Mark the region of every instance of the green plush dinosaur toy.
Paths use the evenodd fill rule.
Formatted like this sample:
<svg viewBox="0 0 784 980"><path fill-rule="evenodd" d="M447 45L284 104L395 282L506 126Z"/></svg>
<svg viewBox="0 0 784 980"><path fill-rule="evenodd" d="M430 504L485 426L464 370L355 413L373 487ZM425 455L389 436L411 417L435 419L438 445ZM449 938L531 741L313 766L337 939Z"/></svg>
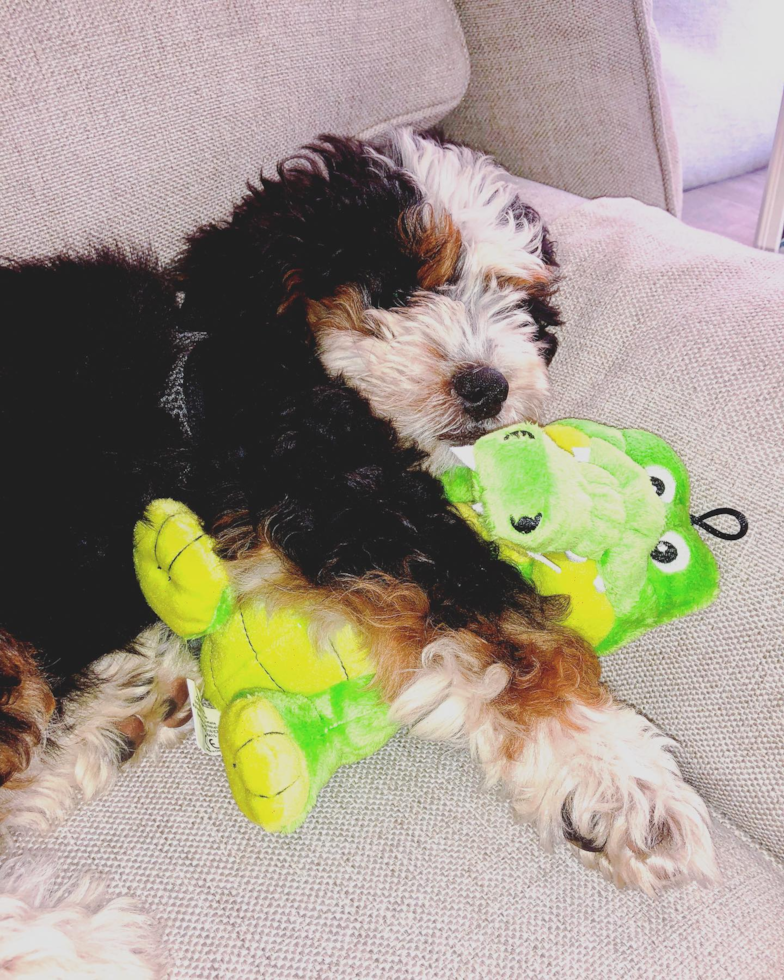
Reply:
<svg viewBox="0 0 784 980"><path fill-rule="evenodd" d="M374 670L354 631L346 626L330 638L330 650L316 652L309 637L307 618L288 608L268 615L263 606L234 601L225 567L215 552L213 542L194 513L183 504L162 498L151 503L134 529L134 560L139 583L152 610L176 633L187 639L202 638L200 660L206 698L220 711L218 739L231 791L243 814L270 832L291 833L305 820L322 788L339 767L367 757L386 743L399 728L387 718L388 707L370 685Z"/></svg>
<svg viewBox="0 0 784 980"><path fill-rule="evenodd" d="M604 654L655 626L709 604L718 590L718 572L712 554L693 528L689 514L689 483L685 468L671 448L659 438L641 430L619 430L587 421L567 420L542 428L532 424L518 424L484 436L473 447L456 450L458 465L442 477L447 497L481 534L499 544L500 550L543 594L567 594L572 601L567 623ZM347 626L331 638L328 651L315 651L308 635L308 620L292 609L268 614L263 606L234 601L225 567L196 515L180 502L157 499L147 509L134 531L134 559L139 582L152 609L172 630L187 639L200 638L204 694L220 712L218 740L231 790L243 814L271 832L290 833L304 821L322 788L339 766L360 760L378 750L397 730L372 684L373 667L357 635Z"/></svg>
<svg viewBox="0 0 784 980"><path fill-rule="evenodd" d="M501 545L502 555L515 563L541 594L569 594L572 608L566 623L588 639L600 654L607 653L656 626L704 607L714 599L718 590L718 570L712 554L693 527L689 511L689 479L683 463L663 439L643 430L622 430L587 421L567 419L542 428L534 424L514 425L483 436L473 446L455 451L462 464L444 475L446 495L485 536Z"/></svg>

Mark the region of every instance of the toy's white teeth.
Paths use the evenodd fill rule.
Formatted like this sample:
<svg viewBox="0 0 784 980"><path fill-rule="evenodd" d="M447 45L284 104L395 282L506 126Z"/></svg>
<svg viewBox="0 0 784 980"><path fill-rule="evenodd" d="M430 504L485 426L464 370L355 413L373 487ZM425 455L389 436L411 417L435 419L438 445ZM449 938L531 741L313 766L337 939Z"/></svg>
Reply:
<svg viewBox="0 0 784 980"><path fill-rule="evenodd" d="M587 558L578 555L568 550L564 552L569 561L577 563L582 563L588 560Z"/></svg>
<svg viewBox="0 0 784 980"><path fill-rule="evenodd" d="M475 453L473 445L466 445L468 446L456 447L452 447L452 451L464 465L475 471L476 469Z"/></svg>
<svg viewBox="0 0 784 980"><path fill-rule="evenodd" d="M549 559L543 554L531 552L527 552L530 557L548 567L557 573L561 574L561 568Z"/></svg>
<svg viewBox="0 0 784 980"><path fill-rule="evenodd" d="M584 462L590 462L590 447L586 446L575 446L572 450L573 456L578 460Z"/></svg>
<svg viewBox="0 0 784 980"><path fill-rule="evenodd" d="M601 575L597 575L593 582L593 584L597 592L604 594L606 592L606 588L605 584Z"/></svg>
<svg viewBox="0 0 784 980"><path fill-rule="evenodd" d="M477 502L472 504L472 508L477 514L482 515L484 514L484 507L481 502Z"/></svg>

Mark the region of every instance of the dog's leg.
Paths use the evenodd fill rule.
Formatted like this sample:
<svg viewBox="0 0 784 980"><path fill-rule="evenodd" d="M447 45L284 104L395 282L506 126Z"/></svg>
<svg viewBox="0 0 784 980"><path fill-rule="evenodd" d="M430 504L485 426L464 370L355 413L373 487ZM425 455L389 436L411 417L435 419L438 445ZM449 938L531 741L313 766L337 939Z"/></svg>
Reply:
<svg viewBox="0 0 784 980"><path fill-rule="evenodd" d="M274 447L259 460L259 483L270 498L257 517L247 508L226 515L217 528L220 553L228 560L236 594L258 596L264 603L301 604L326 628L325 613L333 608L365 635L376 666L376 680L396 717L431 738L466 740L493 780L504 780L520 813L536 824L546 844L565 837L587 850L584 858L618 882L652 891L672 881L709 880L716 876L706 809L681 778L666 741L630 709L615 704L599 680L599 660L586 642L562 626L568 608L564 597L542 597L445 505L440 485L415 468L408 469L382 423L367 416L348 391L332 389L314 392L313 403L287 415Z"/></svg>
<svg viewBox="0 0 784 980"><path fill-rule="evenodd" d="M16 774L26 770L43 738L46 727L55 705L55 700L47 682L38 669L33 649L28 645L18 641L5 631L0 630L0 787Z"/></svg>
<svg viewBox="0 0 784 980"><path fill-rule="evenodd" d="M694 880L705 884L718 880L707 810L697 793L683 781L671 750L673 743L633 710L614 701L591 668L557 656L549 663L542 656L522 677L507 663L490 663L472 653L477 644L453 638L437 641L424 651L423 667L392 705L394 718L412 724L416 734L435 739L466 738L475 756L483 763L489 782L504 783L520 816L534 825L547 849L564 837L574 845L584 865L595 868L620 887L630 884L652 894L666 885Z"/></svg>
<svg viewBox="0 0 784 980"><path fill-rule="evenodd" d="M432 605L419 587L376 574L344 580L331 588L314 588L268 547L229 564L236 592L263 600L268 607L298 605L311 617L311 635L328 649L328 635L349 621L365 635L377 666L377 682L391 705L392 717L425 738L466 741L487 772L488 781L505 783L518 814L535 825L546 848L564 839L575 845L584 864L596 868L619 886L630 885L651 893L671 883L717 879L707 811L697 793L683 781L670 750L673 744L633 710L615 702L599 680L599 659L583 641L553 622L539 624L509 611L493 621L479 621L470 629L448 629L433 622Z"/></svg>
<svg viewBox="0 0 784 980"><path fill-rule="evenodd" d="M104 794L112 786L121 765L132 759L136 761L180 741L189 729L183 727L190 717L185 679L198 677L198 666L182 641L159 623L145 630L129 649L117 651L93 663L77 681L77 689L63 700L47 734L45 743L25 773L9 781L0 792L0 827L6 830L31 828L44 833L63 821L80 803Z"/></svg>
<svg viewBox="0 0 784 980"><path fill-rule="evenodd" d="M53 867L42 860L15 859L3 866L3 880L0 886L0 976L36 978L71 977L83 980L101 980L110 975L118 980L155 980L164 974L156 926L131 898L108 899L103 882L84 875L59 887L55 886Z"/></svg>

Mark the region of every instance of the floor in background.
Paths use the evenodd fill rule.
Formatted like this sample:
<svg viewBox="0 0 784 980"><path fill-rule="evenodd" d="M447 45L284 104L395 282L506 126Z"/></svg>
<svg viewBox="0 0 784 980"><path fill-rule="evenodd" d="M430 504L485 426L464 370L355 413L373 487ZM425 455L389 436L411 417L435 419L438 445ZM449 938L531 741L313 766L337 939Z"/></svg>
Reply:
<svg viewBox="0 0 784 980"><path fill-rule="evenodd" d="M745 244L753 245L757 222L765 185L766 169L689 190L684 193L682 220L688 225L715 232Z"/></svg>

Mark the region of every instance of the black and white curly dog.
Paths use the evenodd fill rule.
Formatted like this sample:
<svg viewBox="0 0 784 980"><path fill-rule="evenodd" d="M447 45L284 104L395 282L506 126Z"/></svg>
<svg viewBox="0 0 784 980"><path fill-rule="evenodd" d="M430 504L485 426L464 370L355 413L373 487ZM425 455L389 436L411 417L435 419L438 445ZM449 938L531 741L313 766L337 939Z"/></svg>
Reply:
<svg viewBox="0 0 784 980"><path fill-rule="evenodd" d="M177 496L199 513L216 536L239 594L305 606L320 625L321 638L350 620L366 637L378 667L378 682L396 717L427 738L466 740L492 780L505 782L516 810L535 825L545 843L572 840L583 862L616 881L652 891L675 880L714 878L715 868L705 807L681 778L666 739L600 685L597 658L586 644L561 626L563 601L540 597L448 508L435 475L449 463L451 446L466 444L490 429L536 415L547 392L547 366L555 351L555 255L540 220L491 158L405 129L374 143L329 137L302 152L250 190L228 221L204 226L192 237L177 268L164 271L151 259L100 252L91 257L4 264L1 298L6 312L0 359L3 445L0 691L0 803L7 827L51 827L77 803L107 789L123 761L176 740L187 717L183 681L196 670L188 649L152 618L134 581L129 534L144 505L155 496Z"/></svg>

